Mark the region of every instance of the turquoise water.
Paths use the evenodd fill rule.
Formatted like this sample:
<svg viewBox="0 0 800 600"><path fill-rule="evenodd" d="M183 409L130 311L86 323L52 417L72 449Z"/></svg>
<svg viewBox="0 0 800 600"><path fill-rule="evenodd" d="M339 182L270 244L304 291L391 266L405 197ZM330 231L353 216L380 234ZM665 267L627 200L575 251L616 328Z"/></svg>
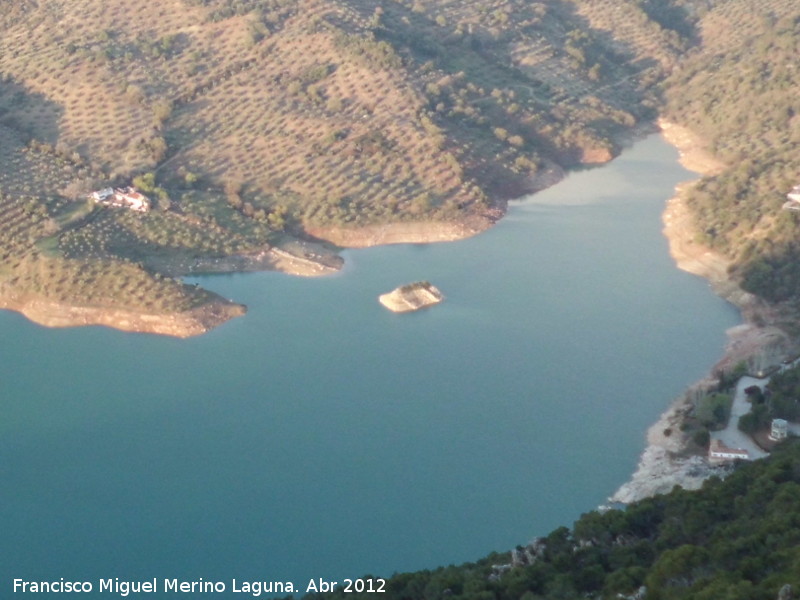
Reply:
<svg viewBox="0 0 800 600"><path fill-rule="evenodd" d="M345 252L347 266L339 275L309 280L272 273L207 277L201 284L250 306L248 314L202 337L184 341L96 328L48 330L10 312L1 312L0 418L0 557L3 597L11 590L11 578L85 580L171 578L197 580L288 580L304 586L311 577L341 578L430 567L476 559L493 550L505 550L571 521L604 501L632 473L644 444L644 431L686 385L702 376L721 354L725 330L739 321L735 310L711 294L705 281L675 269L661 234L660 213L675 184L690 177L676 162L676 153L658 137L650 137L607 166L579 173L529 200L515 203L499 226L475 238L450 244L393 246ZM375 301L379 293L416 279L430 279L447 295L445 304L406 316L389 313Z"/></svg>

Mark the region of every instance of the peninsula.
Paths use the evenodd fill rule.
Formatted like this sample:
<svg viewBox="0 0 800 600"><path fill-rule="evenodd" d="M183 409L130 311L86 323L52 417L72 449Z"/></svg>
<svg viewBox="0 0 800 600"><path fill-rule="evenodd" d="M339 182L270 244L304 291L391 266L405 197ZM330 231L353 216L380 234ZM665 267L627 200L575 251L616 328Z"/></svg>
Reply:
<svg viewBox="0 0 800 600"><path fill-rule="evenodd" d="M440 303L445 298L439 289L427 281L421 281L401 286L390 292L379 296L380 303L393 312L401 313L415 311Z"/></svg>

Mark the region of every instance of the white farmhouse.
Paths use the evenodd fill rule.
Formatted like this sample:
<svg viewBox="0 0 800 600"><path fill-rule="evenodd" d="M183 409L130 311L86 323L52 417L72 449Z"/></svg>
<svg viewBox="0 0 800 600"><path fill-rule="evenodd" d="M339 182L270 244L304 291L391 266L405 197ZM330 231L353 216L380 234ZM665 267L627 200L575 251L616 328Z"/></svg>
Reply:
<svg viewBox="0 0 800 600"><path fill-rule="evenodd" d="M99 204L106 206L121 207L140 212L146 212L150 210L151 204L149 198L139 192L134 188L129 186L124 188L106 188L90 193L90 199Z"/></svg>
<svg viewBox="0 0 800 600"><path fill-rule="evenodd" d="M713 461L738 460L750 460L749 452L745 449L731 448L725 445L718 439L712 439L710 443L708 457Z"/></svg>
<svg viewBox="0 0 800 600"><path fill-rule="evenodd" d="M150 202L148 198L133 188L133 187L117 188L114 193L117 200L129 208L141 212L147 212L150 208Z"/></svg>

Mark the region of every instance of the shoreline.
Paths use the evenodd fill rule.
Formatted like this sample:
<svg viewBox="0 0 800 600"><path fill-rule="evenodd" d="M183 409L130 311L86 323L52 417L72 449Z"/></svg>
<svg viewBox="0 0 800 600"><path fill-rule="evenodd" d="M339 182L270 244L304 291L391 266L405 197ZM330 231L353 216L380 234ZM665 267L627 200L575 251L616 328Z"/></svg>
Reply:
<svg viewBox="0 0 800 600"><path fill-rule="evenodd" d="M684 394L676 399L646 432L647 445L633 474L610 498L608 502L626 504L671 490L676 485L691 490L699 488L711 476L723 476L731 470L729 465L711 464L705 455L698 454L692 442L680 427L692 409L692 396L715 387L718 381L715 373L731 370L734 366L770 349L777 354L788 354L791 350L790 336L777 325L779 311L753 295L741 289L728 275L729 261L722 255L696 241L694 223L685 201L685 194L701 177L720 173L726 166L705 150L701 139L685 127L660 119L658 123L664 139L679 151L681 165L700 176L676 186L676 194L668 200L662 218L664 225L663 232L668 241L670 253L678 268L706 279L714 292L739 310L742 323L726 331L727 339L722 356L706 377L690 385Z"/></svg>
<svg viewBox="0 0 800 600"><path fill-rule="evenodd" d="M488 229L506 213L504 211L497 219L483 218L473 218L460 222L403 222L378 225L369 225L357 228L339 227L306 227L306 233L310 236L343 248L367 248L381 245L400 244L423 244L456 241L474 236Z"/></svg>
<svg viewBox="0 0 800 600"><path fill-rule="evenodd" d="M224 274L269 271L283 272L289 275L305 277L313 277L329 275L337 272L342 268L344 261L340 256L322 244L288 237L275 245L250 252L220 257L189 257L180 255L152 257L144 261L145 265L163 274L173 277L181 277L195 275Z"/></svg>
<svg viewBox="0 0 800 600"><path fill-rule="evenodd" d="M499 199L485 214L470 215L459 221L422 221L400 222L358 227L335 226L325 227L307 226L305 230L307 235L314 239L343 248L354 249L395 244L425 244L458 241L480 234L494 226L506 215L509 203L536 193L559 183L567 175L568 171L555 163L548 162L536 175L529 177L524 187L525 192L518 197ZM632 141L655 131L650 123L635 128L620 140L621 147L625 149Z"/></svg>
<svg viewBox="0 0 800 600"><path fill-rule="evenodd" d="M246 307L219 297L210 302L181 313L146 313L123 308L82 306L67 304L28 294L13 298L9 297L0 298L0 309L12 310L21 314L34 323L48 328L60 328L82 326L103 326L126 332L155 334L181 338L188 338L206 333L229 319L245 314Z"/></svg>

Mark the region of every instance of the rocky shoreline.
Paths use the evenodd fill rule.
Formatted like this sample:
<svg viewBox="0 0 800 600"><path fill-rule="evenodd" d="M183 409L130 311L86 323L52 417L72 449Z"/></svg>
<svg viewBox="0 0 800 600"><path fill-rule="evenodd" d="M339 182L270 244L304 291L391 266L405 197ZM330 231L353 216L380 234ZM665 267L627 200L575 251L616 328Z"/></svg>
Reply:
<svg viewBox="0 0 800 600"><path fill-rule="evenodd" d="M609 498L610 502L625 504L669 491L677 484L686 489L697 489L711 476L725 476L730 466L710 464L706 457L697 454L689 437L680 430L692 406L691 398L700 391L713 387L718 382L714 373L731 369L735 365L768 350L775 356L788 354L794 350L790 336L778 326L780 312L742 289L728 277L728 262L726 258L697 242L692 218L684 199L685 193L695 182L691 181L678 186L674 197L669 200L663 216L664 234L668 240L671 255L680 269L707 278L715 293L738 308L744 323L727 331L728 340L722 357L707 377L692 386L668 408L647 432L647 446L632 477ZM702 140L684 127L662 120L659 124L664 139L679 151L681 164L686 168L703 176L720 172L725 166L703 149Z"/></svg>

